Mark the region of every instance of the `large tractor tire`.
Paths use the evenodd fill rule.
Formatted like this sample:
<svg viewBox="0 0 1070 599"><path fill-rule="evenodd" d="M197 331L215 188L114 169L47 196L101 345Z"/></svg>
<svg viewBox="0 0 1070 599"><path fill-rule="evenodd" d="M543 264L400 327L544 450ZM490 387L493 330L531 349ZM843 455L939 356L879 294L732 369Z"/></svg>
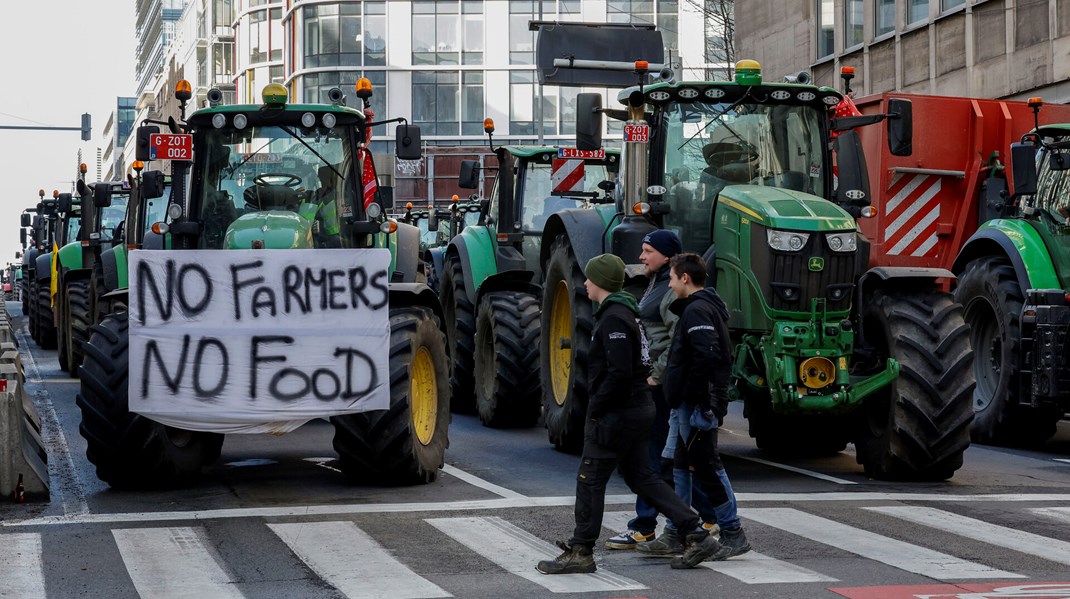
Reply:
<svg viewBox="0 0 1070 599"><path fill-rule="evenodd" d="M38 316L36 308L37 306L37 283L34 281L27 284L26 313L28 321L28 331L31 338L35 343L38 343Z"/></svg>
<svg viewBox="0 0 1070 599"><path fill-rule="evenodd" d="M199 477L202 467L219 458L224 436L219 434L182 430L166 426L129 411L128 404L128 320L126 311L106 317L101 324L92 327L92 334L84 349L85 358L81 370L81 389L75 401L83 414L79 431L87 442L87 458L96 468L98 478L117 489L149 489L187 485Z"/></svg>
<svg viewBox="0 0 1070 599"><path fill-rule="evenodd" d="M474 304L470 301L466 292L462 266L459 258L452 254L445 258L441 282L441 299L446 327L447 340L450 360L451 408L455 413L470 414L476 411L474 367L476 312Z"/></svg>
<svg viewBox="0 0 1070 599"><path fill-rule="evenodd" d="M984 257L969 263L959 280L955 293L956 300L964 306L965 320L971 328L971 341L975 352L974 373L977 382L972 404L975 416L971 429L971 437L977 443L1019 446L1040 444L1055 434L1061 413L1019 405L1021 378L1021 323L1024 295L1010 262L1003 257Z"/></svg>
<svg viewBox="0 0 1070 599"><path fill-rule="evenodd" d="M69 316L66 311L66 299L62 292L57 294L55 310L59 313L60 317L56 331L58 363L61 371L68 373L71 369L70 345L69 340Z"/></svg>
<svg viewBox="0 0 1070 599"><path fill-rule="evenodd" d="M501 291L488 293L481 300L478 314L475 339L475 359L476 397L479 416L484 425L495 428L530 427L537 423L541 410L542 395L538 370L535 366L538 362L540 323L540 307L536 296L522 292Z"/></svg>
<svg viewBox="0 0 1070 599"><path fill-rule="evenodd" d="M103 318L113 311L108 301L103 298L108 291L105 285L105 278L102 263L102 257L93 261L93 269L90 281L90 313L92 320L92 324L97 324L101 322Z"/></svg>
<svg viewBox="0 0 1070 599"><path fill-rule="evenodd" d="M934 290L923 292L900 292L878 290L865 298L863 312L865 341L883 357L896 359L900 366L899 378L866 399L858 415L857 458L868 476L879 479L937 481L950 478L963 462L963 454L970 444L969 429L973 416L970 400L975 386L968 327L963 318L963 309L950 294Z"/></svg>
<svg viewBox="0 0 1070 599"><path fill-rule="evenodd" d="M550 442L561 451L578 452L582 447L587 401L587 356L593 328L593 307L584 287L585 277L568 240L564 235L559 235L553 243L546 269L542 309L540 348L540 372L542 381L544 416Z"/></svg>
<svg viewBox="0 0 1070 599"><path fill-rule="evenodd" d="M88 342L89 328L92 324L90 314L89 281L85 279L73 281L67 285L66 299L64 303L65 316L62 324L65 329L64 337L67 343L68 369L72 376L77 377L79 368L83 360L83 346Z"/></svg>
<svg viewBox="0 0 1070 599"><path fill-rule="evenodd" d="M448 427L450 422L448 360L445 348L445 339L432 312L424 307L401 307L391 309L390 372L390 405L388 409L331 417L335 430L333 444L340 457L340 469L352 480L364 483L407 484L429 483L435 480L444 462L444 454L448 444Z"/></svg>
<svg viewBox="0 0 1070 599"><path fill-rule="evenodd" d="M37 285L37 303L35 309L37 316L38 336L37 341L39 346L43 349L56 349L57 345L57 333L53 318L51 299L50 286L48 281L39 281Z"/></svg>

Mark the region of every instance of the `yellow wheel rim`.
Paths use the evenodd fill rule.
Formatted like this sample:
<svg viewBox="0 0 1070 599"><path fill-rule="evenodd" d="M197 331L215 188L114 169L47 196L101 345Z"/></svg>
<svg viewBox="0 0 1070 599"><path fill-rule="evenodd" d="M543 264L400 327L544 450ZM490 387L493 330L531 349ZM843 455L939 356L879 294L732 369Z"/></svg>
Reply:
<svg viewBox="0 0 1070 599"><path fill-rule="evenodd" d="M555 402L560 406L564 406L565 401L568 391L572 355L571 344L572 322L570 300L570 291L566 282L561 280L554 291L551 315L549 349L552 389Z"/></svg>
<svg viewBox="0 0 1070 599"><path fill-rule="evenodd" d="M438 392L434 363L431 355L426 347L420 347L417 351L411 366L411 382L410 392L413 427L418 441L425 446L430 443L434 435L437 420Z"/></svg>

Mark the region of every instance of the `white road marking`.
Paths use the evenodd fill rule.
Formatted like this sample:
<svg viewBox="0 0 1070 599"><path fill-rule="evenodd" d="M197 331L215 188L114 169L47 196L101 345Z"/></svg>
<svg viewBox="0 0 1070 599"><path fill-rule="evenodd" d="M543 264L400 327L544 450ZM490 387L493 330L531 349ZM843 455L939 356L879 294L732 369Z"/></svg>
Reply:
<svg viewBox="0 0 1070 599"><path fill-rule="evenodd" d="M112 529L120 553L136 589L141 597L160 599L240 598L244 595L239 591L231 577L223 568L218 557L203 537L203 529L187 527Z"/></svg>
<svg viewBox="0 0 1070 599"><path fill-rule="evenodd" d="M37 533L11 533L0 536L0 543L4 548L4 557L0 562L0 597L22 598L27 597L46 597L42 557L42 546L41 535Z"/></svg>
<svg viewBox="0 0 1070 599"><path fill-rule="evenodd" d="M1061 462L1070 464L1070 459L1057 458L1053 458L1053 461Z"/></svg>
<svg viewBox="0 0 1070 599"><path fill-rule="evenodd" d="M304 461L310 462L321 468L339 473L343 473L340 469L327 465L328 463L336 460L336 458L330 458L323 457L319 458L305 458Z"/></svg>
<svg viewBox="0 0 1070 599"><path fill-rule="evenodd" d="M754 551L750 551L744 555L717 562L703 562L702 566L726 575L748 584L774 584L791 583L834 582L836 578L830 577L788 562L773 558Z"/></svg>
<svg viewBox="0 0 1070 599"><path fill-rule="evenodd" d="M495 499L448 502L305 505L278 507L239 508L161 512L100 513L62 516L45 516L20 520L2 520L0 524L2 528L51 525L127 522L202 520L254 517L320 516L390 513L448 512L471 510L486 510L570 506L574 505L574 495L564 496L528 497L513 499ZM1011 503L1034 502L1070 502L1070 494L991 494L963 495L940 493L833 492L829 493L735 493L740 504L767 502L856 502L877 501L900 502L967 503L978 502ZM607 495L606 505L634 506L635 495Z"/></svg>
<svg viewBox="0 0 1070 599"><path fill-rule="evenodd" d="M1032 508L1030 511L1038 515L1051 519L1057 520L1063 523L1070 524L1070 508L1066 507L1051 507L1047 508Z"/></svg>
<svg viewBox="0 0 1070 599"><path fill-rule="evenodd" d="M350 521L333 522L271 523L267 524L291 549L303 561L324 580L350 599L417 599L451 597L452 595L414 572L396 559L381 545Z"/></svg>
<svg viewBox="0 0 1070 599"><path fill-rule="evenodd" d="M50 484L49 491L54 501L62 506L64 516L84 516L90 513L86 498L80 483L80 478L73 462L68 443L47 390L42 387L34 391L35 405L41 418L41 431L42 441L46 446L46 451L49 455L48 465ZM40 371L23 333L19 330L20 347L28 348L24 354L35 379L42 382ZM58 456L52 455L58 452Z"/></svg>
<svg viewBox="0 0 1070 599"><path fill-rule="evenodd" d="M469 484L483 489L507 499L521 499L526 497L519 493L489 482L446 463L442 469L443 472L461 480Z"/></svg>
<svg viewBox="0 0 1070 599"><path fill-rule="evenodd" d="M865 507L866 510L888 515L971 539L992 544L998 544L999 547L1036 556L1065 565L1070 565L1070 543L1015 529L994 524L946 511L933 508L910 506L888 506L886 507Z"/></svg>
<svg viewBox="0 0 1070 599"><path fill-rule="evenodd" d="M601 569L591 574L543 575L534 568L539 560L556 558L562 552L557 547L497 517L470 517L430 519L425 520L450 537L509 572L541 586L554 593L572 593L635 590L648 588L638 582Z"/></svg>
<svg viewBox="0 0 1070 599"><path fill-rule="evenodd" d="M1024 576L960 559L950 555L857 528L790 508L759 508L740 511L743 517L802 537L907 571L939 580L1020 578Z"/></svg>
<svg viewBox="0 0 1070 599"><path fill-rule="evenodd" d="M839 478L817 472L783 464L759 458L731 453L721 452L721 455L749 461L789 471L842 485L854 485L859 483Z"/></svg>

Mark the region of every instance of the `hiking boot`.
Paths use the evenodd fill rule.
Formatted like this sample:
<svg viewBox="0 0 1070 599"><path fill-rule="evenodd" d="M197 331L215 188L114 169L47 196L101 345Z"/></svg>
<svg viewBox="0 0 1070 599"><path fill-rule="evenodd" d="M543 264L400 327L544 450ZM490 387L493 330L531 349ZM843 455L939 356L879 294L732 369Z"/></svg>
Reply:
<svg viewBox="0 0 1070 599"><path fill-rule="evenodd" d="M675 557L670 564L673 569L685 569L694 568L704 561L720 561L728 557L730 550L724 547L708 533L703 529L687 534L685 553L681 556Z"/></svg>
<svg viewBox="0 0 1070 599"><path fill-rule="evenodd" d="M640 543L651 541L656 537L654 533L645 534L634 530L629 530L607 540L604 545L606 549L622 549L624 550L633 549Z"/></svg>
<svg viewBox="0 0 1070 599"><path fill-rule="evenodd" d="M718 524L714 522L703 522L701 527L705 530L711 535L715 536L719 534L721 530Z"/></svg>
<svg viewBox="0 0 1070 599"><path fill-rule="evenodd" d="M684 554L684 548L683 543L677 531L666 528L662 535L651 541L640 543L635 547L636 552L647 556L662 557L671 557Z"/></svg>
<svg viewBox="0 0 1070 599"><path fill-rule="evenodd" d="M726 557L731 557L744 554L752 549L742 528L732 530L721 530L720 542L723 547L728 549L732 552Z"/></svg>
<svg viewBox="0 0 1070 599"><path fill-rule="evenodd" d="M542 560L537 564L536 569L543 574L561 574L592 573L596 571L596 567L592 550L586 546L580 545L571 546L559 540L556 545L562 549L563 553L553 560Z"/></svg>

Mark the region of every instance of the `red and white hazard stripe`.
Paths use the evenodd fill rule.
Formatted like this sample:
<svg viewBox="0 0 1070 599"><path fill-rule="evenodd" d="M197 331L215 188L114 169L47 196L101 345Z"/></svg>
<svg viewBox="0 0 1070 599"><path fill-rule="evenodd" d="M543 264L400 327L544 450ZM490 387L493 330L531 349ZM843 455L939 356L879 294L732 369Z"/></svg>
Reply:
<svg viewBox="0 0 1070 599"><path fill-rule="evenodd" d="M552 188L553 192L560 192L583 191L583 186L585 174L584 164L584 160L580 159L554 159L552 166L552 174L551 178Z"/></svg>
<svg viewBox="0 0 1070 599"><path fill-rule="evenodd" d="M926 256L938 243L937 228L940 212L940 200L941 180L939 176L920 174L909 176L897 174L888 190L891 199L885 204L884 227L884 239L887 255L908 255L914 257Z"/></svg>

